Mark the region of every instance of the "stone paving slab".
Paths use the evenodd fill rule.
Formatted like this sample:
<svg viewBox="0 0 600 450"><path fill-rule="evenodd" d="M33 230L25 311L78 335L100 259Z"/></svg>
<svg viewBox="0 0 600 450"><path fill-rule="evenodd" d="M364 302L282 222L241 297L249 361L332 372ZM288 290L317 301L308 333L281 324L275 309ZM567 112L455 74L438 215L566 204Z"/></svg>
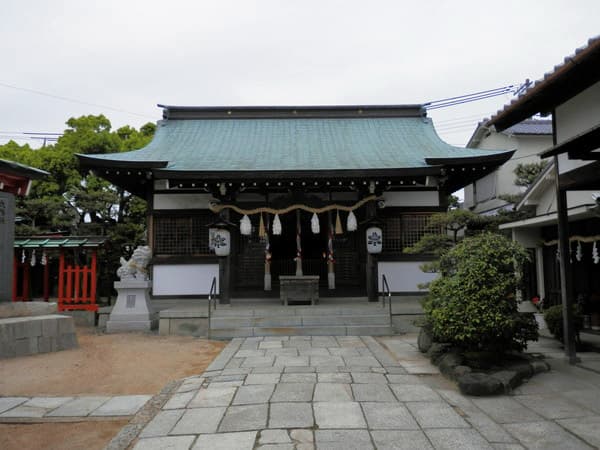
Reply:
<svg viewBox="0 0 600 450"><path fill-rule="evenodd" d="M148 395L130 395L128 396L120 396L111 398L90 414L90 416L126 416L133 415L152 397Z"/></svg>
<svg viewBox="0 0 600 450"><path fill-rule="evenodd" d="M18 419L46 419L50 420L60 418L75 418L120 416L134 416L151 397L150 395L132 395L130 396L90 396L68 397L0 397L0 410L4 412L0 413L0 422L4 419L11 421Z"/></svg>
<svg viewBox="0 0 600 450"><path fill-rule="evenodd" d="M537 378L519 388L514 397L475 398L462 396L416 348L416 336L400 336L376 339L366 336L270 336L233 339L204 374L187 378L142 431L135 448L189 448L278 450L365 449L491 449L514 450L526 448L592 448L600 443L600 415L595 405L600 397L600 378L585 374L569 384L570 371L545 375L537 385ZM55 410L68 406L69 401Z"/></svg>

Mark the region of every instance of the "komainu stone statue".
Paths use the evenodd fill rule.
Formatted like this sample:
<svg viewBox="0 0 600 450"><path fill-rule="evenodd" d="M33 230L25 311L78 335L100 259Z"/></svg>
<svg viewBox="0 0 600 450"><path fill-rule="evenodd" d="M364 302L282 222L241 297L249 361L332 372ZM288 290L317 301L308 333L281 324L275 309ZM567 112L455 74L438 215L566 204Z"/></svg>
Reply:
<svg viewBox="0 0 600 450"><path fill-rule="evenodd" d="M128 261L123 257L120 258L121 267L117 270L117 274L122 281L131 280L140 280L144 281L149 279L148 274L147 267L151 257L151 249L147 246L138 246L134 251L130 259Z"/></svg>

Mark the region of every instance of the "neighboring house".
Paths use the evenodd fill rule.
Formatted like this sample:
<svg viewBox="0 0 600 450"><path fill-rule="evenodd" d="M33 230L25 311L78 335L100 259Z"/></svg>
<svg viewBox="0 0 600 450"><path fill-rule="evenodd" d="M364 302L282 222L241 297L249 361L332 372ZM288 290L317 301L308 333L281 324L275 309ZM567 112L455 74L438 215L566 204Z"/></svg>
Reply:
<svg viewBox="0 0 600 450"><path fill-rule="evenodd" d="M513 203L500 197L522 195L526 188L515 184L515 170L519 164L540 163L539 153L552 145L552 120L529 119L523 121L500 132L490 129L485 122L481 122L477 127L467 145L468 148L475 148L488 150L511 149L516 150L512 158L493 172L486 176L465 187L464 192L464 208L483 215L492 215L502 208L513 208Z"/></svg>
<svg viewBox="0 0 600 450"><path fill-rule="evenodd" d="M536 217L507 224L503 228L512 229L514 238L530 248L535 248L538 256L538 287L548 303L558 303L561 299L565 308L576 299L583 305L585 312L592 315L595 326L600 326L600 223L597 199L600 190L600 36L589 40L588 45L578 50L513 102L497 113L487 124L502 131L535 114L552 114L554 129L553 137L554 145L541 153L541 157L553 163L531 187L518 207L533 205L536 209ZM566 346L569 358L574 362L574 347L571 339Z"/></svg>
<svg viewBox="0 0 600 450"><path fill-rule="evenodd" d="M279 275L319 275L322 295L363 296L376 301L382 273L386 275L393 293L418 293L418 284L432 278L418 269L427 256L402 254L403 249L414 244L426 230L429 214L446 210L448 194L489 173L512 156L511 151L483 151L452 146L440 140L423 106L209 107L163 106L163 118L151 143L138 151L101 155L78 155L81 166L148 201L148 237L152 252L153 297L176 297L207 295L213 276L217 278L222 302L233 296L265 295L264 290L279 291ZM218 221L231 223L231 253L219 259L209 245L209 228ZM377 257L367 253L366 229L378 222L383 230L383 252ZM354 221L358 231L348 231Z"/></svg>

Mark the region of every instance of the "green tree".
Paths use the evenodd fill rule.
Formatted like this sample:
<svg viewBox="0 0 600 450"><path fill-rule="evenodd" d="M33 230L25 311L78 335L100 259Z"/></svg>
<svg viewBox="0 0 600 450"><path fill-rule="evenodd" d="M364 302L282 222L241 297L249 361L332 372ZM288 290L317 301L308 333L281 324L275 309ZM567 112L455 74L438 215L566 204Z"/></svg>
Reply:
<svg viewBox="0 0 600 450"><path fill-rule="evenodd" d="M518 274L524 263L528 258L527 252L518 244L498 234L492 233L482 233L476 236L466 238L442 256L439 263L442 276L430 283L430 290L424 308L427 319L432 328L434 338L440 342L447 342L467 350L481 350L501 353L512 350L524 350L528 340L537 339L537 325L533 317L519 314L515 294L519 280Z"/></svg>
<svg viewBox="0 0 600 450"><path fill-rule="evenodd" d="M118 261L125 245L134 246L140 244L145 235L146 202L96 176L80 172L76 157L77 153L98 154L133 150L148 145L157 127L151 123L144 124L139 131L129 125L112 132L110 121L104 116L87 115L66 121L67 128L56 144L37 149L11 142L0 146L0 157L43 169L51 173L45 180L34 181L29 197L18 199L17 214L23 220L17 225L16 234L29 235L52 232L61 232L74 235L99 234L108 236L109 244L100 258L104 261L102 265L101 282L110 289Z"/></svg>

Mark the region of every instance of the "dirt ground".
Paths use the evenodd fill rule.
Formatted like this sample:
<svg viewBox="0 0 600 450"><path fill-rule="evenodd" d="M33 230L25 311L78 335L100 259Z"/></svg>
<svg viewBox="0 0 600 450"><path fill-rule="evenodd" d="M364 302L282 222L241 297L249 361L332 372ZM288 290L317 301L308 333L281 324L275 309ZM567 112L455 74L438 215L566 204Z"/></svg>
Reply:
<svg viewBox="0 0 600 450"><path fill-rule="evenodd" d="M0 364L0 396L38 396L155 394L161 390L167 382L192 375L201 374L227 342L176 336L162 336L132 333L124 334L99 334L93 328L77 328L79 349L4 360ZM96 421L92 422L28 424L0 424L0 449L102 449L128 421Z"/></svg>

